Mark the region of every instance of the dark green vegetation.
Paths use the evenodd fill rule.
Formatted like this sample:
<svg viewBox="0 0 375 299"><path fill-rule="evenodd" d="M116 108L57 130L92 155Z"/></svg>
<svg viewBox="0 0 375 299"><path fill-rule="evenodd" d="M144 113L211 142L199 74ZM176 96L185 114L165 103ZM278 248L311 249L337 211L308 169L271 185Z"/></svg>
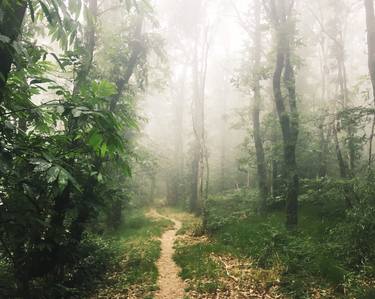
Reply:
<svg viewBox="0 0 375 299"><path fill-rule="evenodd" d="M270 207L267 213L261 216L257 215L251 207L256 203L256 194L242 191L224 193L226 194L211 197L209 201L209 214L207 231L209 235L209 241L204 240L192 245L187 242L180 242L175 257L176 261L182 268L181 277L195 281L191 287L201 293L215 293L224 287L221 280L226 277L225 268L214 256L229 256L244 261L251 262L251 267L255 270L253 274L254 279L258 280L258 284L274 288L285 298L316 298L319 294L325 298L372 298L375 291L375 261L372 248L374 244L374 232L372 206L373 196L368 189L362 189L361 197L363 201L351 211L347 211L341 197L337 191L337 183L327 180L304 181L307 192L302 196L299 229L291 233L284 227L283 213L274 207ZM194 234L198 230L193 221L187 221L191 226L190 234ZM355 188L360 192L361 188L367 188L353 181ZM312 191L314 186L319 191Z"/></svg>
<svg viewBox="0 0 375 299"><path fill-rule="evenodd" d="M158 289L156 284L158 276L158 271L155 264L160 254L160 242L158 239L167 228L170 228L173 223L164 219L156 220L146 217L143 210L137 210L131 212L129 216L124 221L121 228L117 232L106 237L110 240L110 245L116 247L116 254L112 256L112 267L108 269L104 279L95 287L100 290L97 295L101 298L114 298L120 296L121 298L129 296L140 298L152 298L153 292Z"/></svg>
<svg viewBox="0 0 375 299"><path fill-rule="evenodd" d="M85 234L80 246L77 250L80 261L66 270L72 275L54 286L42 281L36 282L32 293L38 298L57 298L61 296L72 298L90 298L95 295L101 298L113 298L117 296L137 296L137 298L151 298L153 293L157 288L156 284L158 272L155 264L160 254L160 243L158 239L167 228L174 224L166 219L155 220L145 216L145 210L136 209L129 211L120 228L115 232L107 233L99 237L93 234ZM11 288L13 278L11 269L3 262L0 267L2 291L2 295L6 298L15 298Z"/></svg>
<svg viewBox="0 0 375 299"><path fill-rule="evenodd" d="M122 211L132 198L149 189L141 189L131 178L131 173L147 165L148 172L152 174L152 161L140 148L135 152L139 121L135 99L147 77L148 54L159 45L156 32L150 37L146 31L141 31L142 22L153 20L152 9L146 1L119 1L115 7L109 2L99 8L98 1L68 1L50 0L46 1L6 0L0 4L0 191L0 257L1 263L0 298L78 298L114 263L112 243L102 237L104 233L118 230L122 224ZM150 242L150 259L154 260L158 254L158 245ZM126 33L120 38L114 39L118 32ZM49 41L48 47L39 42L44 39ZM130 249L118 247L116 251Z"/></svg>

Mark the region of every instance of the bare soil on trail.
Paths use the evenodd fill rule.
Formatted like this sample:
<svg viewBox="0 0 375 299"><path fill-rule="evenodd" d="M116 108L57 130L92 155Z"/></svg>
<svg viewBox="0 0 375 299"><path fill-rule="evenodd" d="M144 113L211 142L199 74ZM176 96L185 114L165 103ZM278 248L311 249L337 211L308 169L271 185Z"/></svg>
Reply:
<svg viewBox="0 0 375 299"><path fill-rule="evenodd" d="M161 255L157 263L157 267L159 272L159 276L158 281L159 291L155 295L155 299L183 299L185 294L184 290L186 286L182 279L179 276L180 269L176 264L173 259L174 249L174 244L176 239L176 235L177 231L181 228L181 222L177 220L167 217L161 215L154 210L153 210L148 214L152 217L159 218L165 218L171 220L174 224L174 228L164 233L161 239Z"/></svg>

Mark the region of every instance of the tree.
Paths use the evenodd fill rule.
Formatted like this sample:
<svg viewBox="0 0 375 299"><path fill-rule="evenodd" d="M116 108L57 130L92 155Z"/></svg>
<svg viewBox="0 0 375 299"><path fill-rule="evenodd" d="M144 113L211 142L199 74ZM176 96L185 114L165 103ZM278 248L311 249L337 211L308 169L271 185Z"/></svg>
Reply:
<svg viewBox="0 0 375 299"><path fill-rule="evenodd" d="M263 145L263 141L261 136L260 121L261 88L261 53L262 49L261 26L261 4L260 0L256 0L255 3L254 13L255 19L254 44L254 56L253 87L253 101L252 116L254 136L254 141L256 152L258 183L260 194L260 207L263 212L265 209L269 191L267 181L267 173L264 150Z"/></svg>
<svg viewBox="0 0 375 299"><path fill-rule="evenodd" d="M251 22L246 22L241 15L237 7L232 3L241 26L249 36L251 40L250 52L251 58L250 57L251 63L243 72L245 75L245 80L246 90L250 87L252 94L252 99L250 115L252 123L252 132L255 150L257 173L257 177L259 192L259 207L261 212L265 211L269 194L269 188L267 178L267 167L265 158L265 154L261 129L261 107L262 103L261 84L262 78L264 71L261 63L262 53L262 28L261 24L262 10L261 0L256 0L254 3L252 19L254 23L254 31L249 28ZM248 68L252 69L249 72Z"/></svg>
<svg viewBox="0 0 375 299"><path fill-rule="evenodd" d="M193 87L193 111L192 115L193 121L193 129L195 138L193 150L192 173L192 177L191 210L197 213L202 213L205 220L205 197L207 193L208 175L208 161L206 144L205 121L205 93L207 69L207 64L209 47L208 32L208 25L204 23L207 21L204 19L199 19L194 29L194 45L192 63ZM196 3L196 7L199 11L198 16L201 17L203 13L204 15L205 5L204 1L198 0ZM207 175L206 181L204 176L205 171Z"/></svg>
<svg viewBox="0 0 375 299"><path fill-rule="evenodd" d="M372 92L375 106L375 22L374 5L373 0L364 0L366 15L367 39L368 51L368 65L370 76L372 87ZM371 133L369 140L369 156L368 165L370 169L372 162L372 154L373 142L375 127L375 114L373 118Z"/></svg>
<svg viewBox="0 0 375 299"><path fill-rule="evenodd" d="M293 12L294 4L294 0L283 0L279 1L271 0L264 6L269 13L275 33L276 49L276 63L273 78L273 88L275 104L282 132L283 142L285 173L285 179L287 188L286 193L286 224L288 228L295 228L298 222L298 206L299 184L299 177L297 169L296 150L299 128L299 115L297 107L297 101L295 81L295 73L293 63L293 52L295 29ZM283 93L283 87L285 88L286 94Z"/></svg>

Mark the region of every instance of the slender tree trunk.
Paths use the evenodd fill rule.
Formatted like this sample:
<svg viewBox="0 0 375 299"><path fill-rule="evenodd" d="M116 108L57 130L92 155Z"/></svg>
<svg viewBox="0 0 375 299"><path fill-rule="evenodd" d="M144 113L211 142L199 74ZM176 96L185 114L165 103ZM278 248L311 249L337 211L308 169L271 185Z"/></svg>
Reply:
<svg viewBox="0 0 375 299"><path fill-rule="evenodd" d="M180 81L181 87L176 95L174 95L175 115L175 129L174 136L175 134L174 147L174 170L171 174L174 176L173 181L173 187L172 204L176 204L180 201L183 194L182 187L183 186L182 182L183 172L184 158L183 147L184 149L183 140L183 132L184 110L185 89L186 77L186 70L184 70Z"/></svg>
<svg viewBox="0 0 375 299"><path fill-rule="evenodd" d="M200 207L202 198L201 187L201 166L203 157L202 156L203 151L202 150L201 130L202 126L201 119L202 113L201 109L200 88L200 80L198 50L198 36L195 42L194 56L193 59L193 129L195 138L193 151L192 170L192 188L190 205L191 211L197 214L200 214Z"/></svg>
<svg viewBox="0 0 375 299"><path fill-rule="evenodd" d="M199 144L198 146L197 141L194 142L192 165L192 181L190 199L190 208L191 212L198 214L200 209L199 206L199 199L200 201L199 192L199 153L198 148L199 150Z"/></svg>
<svg viewBox="0 0 375 299"><path fill-rule="evenodd" d="M263 141L261 136L260 121L261 86L260 83L261 79L260 75L261 59L261 49L262 45L261 32L261 21L260 17L261 13L261 5L260 0L255 0L255 11L254 9L255 19L254 48L254 65L253 76L254 80L253 85L254 101L252 115L253 128L255 149L256 153L257 168L259 192L260 192L260 209L262 213L266 208L268 195L269 193L267 181L267 173L264 150L263 145Z"/></svg>
<svg viewBox="0 0 375 299"><path fill-rule="evenodd" d="M347 178L348 176L347 166L345 161L343 157L338 138L337 126L338 125L334 124L333 135L334 133L335 149L337 158L339 166L340 173L340 177L343 178Z"/></svg>
<svg viewBox="0 0 375 299"><path fill-rule="evenodd" d="M365 7L366 13L367 38L368 50L368 65L373 91L374 107L375 105L375 21L374 4L373 0L364 0ZM372 160L372 154L373 142L375 126L375 115L374 113L371 134L369 140L369 150L368 167L371 168Z"/></svg>
<svg viewBox="0 0 375 299"><path fill-rule="evenodd" d="M318 177L325 177L327 174L327 161L328 147L330 131L326 134L325 133L324 126L326 117L324 114L320 117L318 126L320 141L319 162L319 166ZM320 41L320 58L321 80L321 102L325 108L325 103L327 100L327 80L328 76L327 71L328 70L327 63L327 44L325 36L321 34Z"/></svg>
<svg viewBox="0 0 375 299"><path fill-rule="evenodd" d="M207 69L207 64L209 48L208 33L208 26L201 24L195 27L195 35L193 59L193 128L195 139L194 147L193 170L193 179L192 188L191 207L195 208L199 207L199 210L194 212L203 215L203 230L207 229L205 226L207 217L206 204L208 192L209 179L208 168L208 153L206 145L205 124L205 93ZM205 1L199 2L199 6L200 13L204 14L205 6Z"/></svg>
<svg viewBox="0 0 375 299"><path fill-rule="evenodd" d="M319 159L319 170L318 174L321 178L326 176L327 174L327 157L326 159L327 150L328 144L327 146L328 141L325 137L324 131L323 120L321 120L321 124L319 124L319 133L320 139L319 144L320 142Z"/></svg>
<svg viewBox="0 0 375 299"><path fill-rule="evenodd" d="M220 183L219 190L222 192L226 190L226 160L227 138L227 120L226 113L227 105L226 101L227 101L226 95L223 90L223 97L221 101L221 112L222 116L221 121L221 134L220 155Z"/></svg>

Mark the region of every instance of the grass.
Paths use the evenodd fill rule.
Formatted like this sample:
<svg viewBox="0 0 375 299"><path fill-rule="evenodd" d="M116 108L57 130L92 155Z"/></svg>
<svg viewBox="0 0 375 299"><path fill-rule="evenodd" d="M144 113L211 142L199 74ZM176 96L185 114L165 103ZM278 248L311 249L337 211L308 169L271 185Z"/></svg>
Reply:
<svg viewBox="0 0 375 299"><path fill-rule="evenodd" d="M309 203L302 206L300 212L300 220L299 231L292 233L288 232L284 226L285 216L283 212L273 212L261 217L256 215L249 210L248 200L243 200L237 195L226 195L212 198L209 205L209 223L210 239L196 243L182 241L178 244L175 256L175 260L182 269L181 277L192 281L189 288L201 294L216 293L218 289L226 289L222 282L226 274L215 256L228 256L251 263L257 280L262 286L275 285L284 298L316 298L320 296L326 298L354 298L351 287L362 288L354 282L350 287L350 278L353 270L343 261L341 244L332 236L335 226L340 224L340 219L325 214L321 207ZM197 220L186 218L183 233L188 234L193 232ZM364 295L357 298L368 298Z"/></svg>
<svg viewBox="0 0 375 299"><path fill-rule="evenodd" d="M158 239L166 229L170 227L173 223L165 219L151 219L145 215L145 210L137 210L127 214L122 228L115 233L107 237L111 239L113 244L118 247L118 252L116 266L107 275L101 286L98 296L101 298L126 298L132 296L139 298L152 298L154 290L157 290L157 284L158 272L156 266L156 262L160 255L160 242Z"/></svg>

